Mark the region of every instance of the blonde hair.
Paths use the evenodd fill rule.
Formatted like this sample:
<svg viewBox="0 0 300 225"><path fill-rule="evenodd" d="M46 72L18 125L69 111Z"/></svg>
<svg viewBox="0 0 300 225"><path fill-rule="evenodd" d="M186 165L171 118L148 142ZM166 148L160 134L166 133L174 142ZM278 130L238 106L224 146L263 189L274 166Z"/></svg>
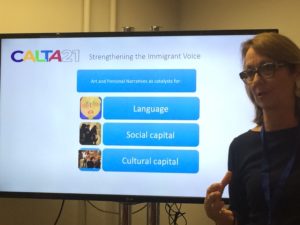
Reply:
<svg viewBox="0 0 300 225"><path fill-rule="evenodd" d="M268 57L276 62L280 62L288 64L291 71L294 72L297 70L300 72L300 50L298 46L287 37L277 33L271 32L266 33L261 33L257 35L253 38L247 41L242 44L242 58L244 62L246 54L249 48L253 48L256 53ZM261 108L255 103L254 98L246 84L246 90L249 97L255 107L255 117L253 121L258 125L262 125L263 121L263 113ZM296 107L296 115L300 122L300 98L295 95Z"/></svg>

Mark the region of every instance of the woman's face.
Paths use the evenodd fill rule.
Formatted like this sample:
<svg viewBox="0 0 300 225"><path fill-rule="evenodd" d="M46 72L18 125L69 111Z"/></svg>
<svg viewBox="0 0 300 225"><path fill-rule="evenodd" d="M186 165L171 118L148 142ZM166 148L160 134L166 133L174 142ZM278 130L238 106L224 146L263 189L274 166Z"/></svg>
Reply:
<svg viewBox="0 0 300 225"><path fill-rule="evenodd" d="M263 111L268 110L284 110L282 109L294 110L295 105L295 88L296 74L292 74L287 66L283 66L276 69L272 77L266 78L260 76L256 73L252 82L246 85L250 92L253 96L255 102ZM269 62L273 62L273 60L267 57L260 55L255 52L253 48L249 48L245 56L244 65L245 69L256 68L264 63Z"/></svg>

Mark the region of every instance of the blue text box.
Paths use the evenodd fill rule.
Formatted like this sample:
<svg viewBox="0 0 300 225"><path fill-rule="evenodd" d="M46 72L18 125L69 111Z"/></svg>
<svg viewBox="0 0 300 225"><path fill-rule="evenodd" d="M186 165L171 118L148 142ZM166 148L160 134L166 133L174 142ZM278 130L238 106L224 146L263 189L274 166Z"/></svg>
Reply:
<svg viewBox="0 0 300 225"><path fill-rule="evenodd" d="M142 149L144 150L137 149L133 150L127 149L104 149L103 154L103 171L126 172L148 172L171 173L197 173L199 170L199 152L195 150L156 150Z"/></svg>
<svg viewBox="0 0 300 225"><path fill-rule="evenodd" d="M152 69L145 70L139 69L133 70L127 69L129 70L77 70L77 91L80 92L196 92L196 70L192 69L158 69L160 70Z"/></svg>
<svg viewBox="0 0 300 225"><path fill-rule="evenodd" d="M199 117L199 99L195 97L106 97L104 100L104 119L125 119L162 120L197 120Z"/></svg>
<svg viewBox="0 0 300 225"><path fill-rule="evenodd" d="M106 145L113 145L136 146L192 146L190 147L198 146L199 142L199 128L198 124L178 123L104 123L103 130L103 143Z"/></svg>

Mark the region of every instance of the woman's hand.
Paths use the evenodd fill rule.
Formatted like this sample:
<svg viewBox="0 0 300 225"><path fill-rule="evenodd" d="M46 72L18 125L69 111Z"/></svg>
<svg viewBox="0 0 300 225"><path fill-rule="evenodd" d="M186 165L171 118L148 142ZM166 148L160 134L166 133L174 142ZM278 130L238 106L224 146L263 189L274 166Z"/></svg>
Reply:
<svg viewBox="0 0 300 225"><path fill-rule="evenodd" d="M229 210L224 207L225 203L222 200L222 194L224 189L229 183L231 179L232 174L229 170L225 175L221 182L210 185L207 190L206 197L204 202L204 206L207 216L213 220L219 225L233 225L234 221L234 217L233 212Z"/></svg>

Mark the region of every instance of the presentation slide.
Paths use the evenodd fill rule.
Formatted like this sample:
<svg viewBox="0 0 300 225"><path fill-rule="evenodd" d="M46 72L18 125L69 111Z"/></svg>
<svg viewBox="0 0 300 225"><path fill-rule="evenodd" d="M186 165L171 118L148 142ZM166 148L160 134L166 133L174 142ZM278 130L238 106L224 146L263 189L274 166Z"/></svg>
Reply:
<svg viewBox="0 0 300 225"><path fill-rule="evenodd" d="M1 39L0 140L0 192L88 194L96 195L195 198L203 198L209 185L214 182L220 181L227 170L228 148L233 138L253 127L254 110L246 94L244 85L238 75L242 68L240 44L253 35L200 35L146 36L86 37L55 37L5 38ZM224 192L224 197L228 197L228 193Z"/></svg>

